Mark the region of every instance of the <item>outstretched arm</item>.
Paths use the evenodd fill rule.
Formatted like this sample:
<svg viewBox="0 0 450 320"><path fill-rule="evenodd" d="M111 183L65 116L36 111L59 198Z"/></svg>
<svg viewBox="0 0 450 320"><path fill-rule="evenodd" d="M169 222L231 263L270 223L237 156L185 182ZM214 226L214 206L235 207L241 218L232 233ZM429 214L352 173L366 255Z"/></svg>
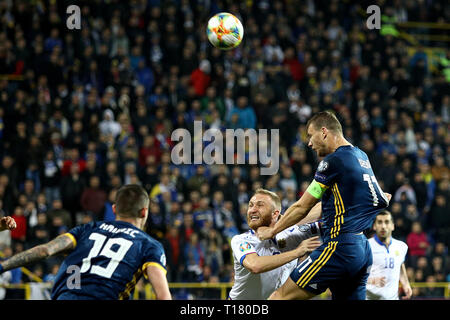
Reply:
<svg viewBox="0 0 450 320"><path fill-rule="evenodd" d="M322 203L320 202L318 202L310 211L305 218L304 218L298 223L296 224L300 225L309 223L317 221L321 219L322 215Z"/></svg>
<svg viewBox="0 0 450 320"><path fill-rule="evenodd" d="M269 256L260 256L255 253L248 254L243 261L243 266L251 272L254 273L261 273L269 271L279 267L293 260L306 254L311 252L322 244L317 236L302 241L300 245L295 249L275 255Z"/></svg>
<svg viewBox="0 0 450 320"><path fill-rule="evenodd" d="M325 188L323 188L314 180L299 200L290 206L282 216L277 222L274 227L260 227L257 231L258 237L262 240L271 238L278 233L287 228L299 222L307 216L310 211L319 201L325 191Z"/></svg>
<svg viewBox="0 0 450 320"><path fill-rule="evenodd" d="M59 236L48 243L37 246L17 254L13 256L7 260L0 263L0 273L9 270L37 262L51 256L55 255L74 248L75 244L72 237L67 234L62 234L64 235Z"/></svg>

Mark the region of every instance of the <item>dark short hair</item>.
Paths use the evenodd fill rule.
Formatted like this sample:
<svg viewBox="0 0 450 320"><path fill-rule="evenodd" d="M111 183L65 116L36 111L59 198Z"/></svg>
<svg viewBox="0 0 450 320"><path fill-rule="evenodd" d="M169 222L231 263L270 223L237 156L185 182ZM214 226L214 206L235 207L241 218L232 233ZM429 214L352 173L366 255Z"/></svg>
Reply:
<svg viewBox="0 0 450 320"><path fill-rule="evenodd" d="M138 185L134 184L130 184L121 187L117 192L115 202L117 215L124 217L131 217L133 218L140 217L140 212L143 208L147 208L149 204L149 197L147 191L142 187Z"/></svg>
<svg viewBox="0 0 450 320"><path fill-rule="evenodd" d="M377 217L381 215L389 215L391 219L392 223L394 220L391 212L387 210L383 210L379 212L376 216Z"/></svg>
<svg viewBox="0 0 450 320"><path fill-rule="evenodd" d="M324 111L316 114L311 118L307 121L306 128L308 129L310 125L314 125L314 129L318 130L323 127L324 127L333 132L343 134L342 126L337 118L334 113L333 113L329 111Z"/></svg>

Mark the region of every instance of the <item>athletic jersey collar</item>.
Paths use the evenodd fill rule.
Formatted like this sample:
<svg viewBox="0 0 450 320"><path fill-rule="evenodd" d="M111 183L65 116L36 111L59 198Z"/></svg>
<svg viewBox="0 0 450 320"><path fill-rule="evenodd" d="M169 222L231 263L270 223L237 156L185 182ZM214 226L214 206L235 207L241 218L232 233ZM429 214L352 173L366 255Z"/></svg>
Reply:
<svg viewBox="0 0 450 320"><path fill-rule="evenodd" d="M388 253L389 253L389 248L392 243L392 235L391 237L389 245L386 247L385 243L384 243L380 240L376 234L374 236L375 241L382 246L386 248Z"/></svg>
<svg viewBox="0 0 450 320"><path fill-rule="evenodd" d="M277 244L277 242L275 237L270 239L271 240L275 243L276 246ZM249 229L249 230L252 235L256 235L254 231L251 229Z"/></svg>
<svg viewBox="0 0 450 320"><path fill-rule="evenodd" d="M143 231L131 223L125 221L119 220L115 220L111 222L122 224L125 225L126 225L132 228L136 229L140 231Z"/></svg>
<svg viewBox="0 0 450 320"><path fill-rule="evenodd" d="M342 148L342 149L347 148L352 148L355 146L351 145L341 145L343 146L339 146L338 149L337 147L335 151L337 151Z"/></svg>

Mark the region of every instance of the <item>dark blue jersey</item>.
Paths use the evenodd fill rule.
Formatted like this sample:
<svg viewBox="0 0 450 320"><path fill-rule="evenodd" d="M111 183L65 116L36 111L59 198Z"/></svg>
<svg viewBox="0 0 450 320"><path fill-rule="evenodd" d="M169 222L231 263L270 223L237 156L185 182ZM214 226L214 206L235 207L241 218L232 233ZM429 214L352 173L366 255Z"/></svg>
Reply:
<svg viewBox="0 0 450 320"><path fill-rule="evenodd" d="M122 221L112 221L108 222L100 221L75 227L66 234L74 240L75 248L66 258L59 269L52 292L52 299L128 299L142 275L147 277L146 269L150 264L165 269L166 259L162 245L147 234L130 223ZM75 272L79 272L79 284L76 283L77 279Z"/></svg>
<svg viewBox="0 0 450 320"><path fill-rule="evenodd" d="M317 169L314 179L321 184L328 188L322 198L322 215L324 222L324 241L332 240L342 233L358 233L363 231L371 226L376 214L388 205L388 200L380 188L373 172L367 156L363 151L356 147L350 146L341 146L334 152L326 156L320 163Z"/></svg>

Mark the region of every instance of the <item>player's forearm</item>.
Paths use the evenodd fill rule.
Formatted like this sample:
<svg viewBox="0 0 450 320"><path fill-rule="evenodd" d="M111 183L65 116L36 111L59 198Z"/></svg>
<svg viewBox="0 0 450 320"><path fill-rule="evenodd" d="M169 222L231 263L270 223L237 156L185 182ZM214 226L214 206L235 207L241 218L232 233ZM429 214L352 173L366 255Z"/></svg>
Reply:
<svg viewBox="0 0 450 320"><path fill-rule="evenodd" d="M399 280L402 286L403 287L405 288L410 286L409 280L408 277L405 266L403 264L401 267L400 276Z"/></svg>
<svg viewBox="0 0 450 320"><path fill-rule="evenodd" d="M314 206L306 216L305 218L301 220L298 224L301 225L301 224L305 224L317 221L321 219L322 215L322 208L321 201Z"/></svg>
<svg viewBox="0 0 450 320"><path fill-rule="evenodd" d="M4 261L0 264L2 267L2 271L6 271L37 262L48 257L48 250L45 245L40 245L30 249L13 256L9 260Z"/></svg>
<svg viewBox="0 0 450 320"><path fill-rule="evenodd" d="M297 223L304 219L308 215L309 209L302 204L300 200L290 206L277 222L274 227L274 233L276 234Z"/></svg>
<svg viewBox="0 0 450 320"><path fill-rule="evenodd" d="M289 251L277 255L267 256L258 256L250 263L245 267L253 273L261 273L269 271L279 267L299 257L299 253L294 250Z"/></svg>
<svg viewBox="0 0 450 320"><path fill-rule="evenodd" d="M1 263L2 269L4 271L10 270L19 267L34 263L44 259L50 256L57 254L66 250L72 248L73 244L71 239L67 236L62 235L58 237L51 241L45 244L37 246L20 253Z"/></svg>

